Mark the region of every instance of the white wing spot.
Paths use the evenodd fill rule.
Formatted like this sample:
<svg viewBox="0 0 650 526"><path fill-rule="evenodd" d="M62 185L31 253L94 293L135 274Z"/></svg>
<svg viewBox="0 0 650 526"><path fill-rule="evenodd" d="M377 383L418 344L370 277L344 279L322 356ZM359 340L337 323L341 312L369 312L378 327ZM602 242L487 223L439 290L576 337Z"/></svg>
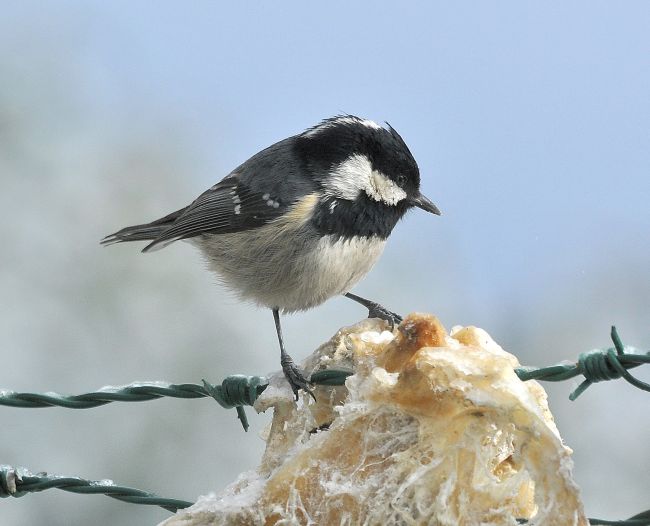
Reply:
<svg viewBox="0 0 650 526"><path fill-rule="evenodd" d="M241 203L241 199L240 198L236 193L233 197L233 201L236 205L237 204Z"/></svg>
<svg viewBox="0 0 650 526"><path fill-rule="evenodd" d="M329 204L330 214L333 214L334 212L334 210L338 203L337 201L333 201Z"/></svg>
<svg viewBox="0 0 650 526"><path fill-rule="evenodd" d="M276 200L273 204L274 209L275 208L278 208L280 205L281 204L277 201Z"/></svg>
<svg viewBox="0 0 650 526"><path fill-rule="evenodd" d="M266 201L267 200L269 200L270 196L270 194L269 193L265 193L262 197L262 199Z"/></svg>
<svg viewBox="0 0 650 526"><path fill-rule="evenodd" d="M234 213L237 215L239 215L241 211L241 205L239 204L237 204L234 209Z"/></svg>

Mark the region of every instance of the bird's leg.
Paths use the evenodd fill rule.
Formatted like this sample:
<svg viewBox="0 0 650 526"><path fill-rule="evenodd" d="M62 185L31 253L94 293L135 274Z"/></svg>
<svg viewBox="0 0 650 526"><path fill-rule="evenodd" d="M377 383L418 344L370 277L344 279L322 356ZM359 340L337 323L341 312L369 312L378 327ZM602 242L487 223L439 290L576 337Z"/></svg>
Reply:
<svg viewBox="0 0 650 526"><path fill-rule="evenodd" d="M401 323L403 319L400 315L389 310L377 303L348 292L344 296L364 306L368 309L369 313L368 318L378 318L386 321L390 324L391 332L394 328L395 324Z"/></svg>
<svg viewBox="0 0 650 526"><path fill-rule="evenodd" d="M310 387L310 382L305 378L303 374L286 351L284 345L280 322L279 309L274 307L273 313L281 354L281 365L285 377L289 383L294 394L296 402L298 399L298 392L301 388L311 395L314 400L316 400Z"/></svg>

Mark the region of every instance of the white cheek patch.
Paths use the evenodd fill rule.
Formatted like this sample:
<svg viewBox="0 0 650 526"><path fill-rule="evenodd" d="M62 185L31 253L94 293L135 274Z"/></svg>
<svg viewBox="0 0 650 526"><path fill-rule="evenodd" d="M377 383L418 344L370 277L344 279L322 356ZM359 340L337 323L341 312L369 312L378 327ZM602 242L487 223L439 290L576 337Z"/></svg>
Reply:
<svg viewBox="0 0 650 526"><path fill-rule="evenodd" d="M406 192L393 181L378 171L372 171L370 179L370 187L365 189L366 193L374 200L383 202L390 205L395 205L400 201L406 198L407 196Z"/></svg>
<svg viewBox="0 0 650 526"><path fill-rule="evenodd" d="M364 155L356 154L344 161L330 173L330 177L323 183L328 194L340 199L354 200L364 191L372 199L390 205L394 205L407 197L406 192L393 181L382 173L372 169L371 161Z"/></svg>

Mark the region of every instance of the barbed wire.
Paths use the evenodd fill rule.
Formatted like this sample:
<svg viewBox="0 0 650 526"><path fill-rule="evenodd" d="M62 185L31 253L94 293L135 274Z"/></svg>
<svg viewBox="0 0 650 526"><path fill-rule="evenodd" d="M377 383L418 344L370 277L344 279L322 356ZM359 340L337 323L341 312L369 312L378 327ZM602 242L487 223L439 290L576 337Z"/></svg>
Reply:
<svg viewBox="0 0 650 526"><path fill-rule="evenodd" d="M96 391L77 395L65 395L53 392L39 393L24 393L5 390L0 390L0 405L23 408L39 408L56 406L72 409L86 409L98 407L114 402L138 402L154 400L164 397L191 399L212 397L224 408L236 408L238 418L246 432L249 426L243 406L252 405L269 383L265 377L257 376L232 375L225 378L221 384L214 386L203 379L203 385L195 384L175 384L163 382L138 382L119 387L107 386Z"/></svg>
<svg viewBox="0 0 650 526"><path fill-rule="evenodd" d="M243 406L252 406L268 385L268 379L263 376L230 375L224 379L220 385L213 385L204 380L202 384L175 384L164 382L139 382L117 387L107 386L96 391L77 395L65 395L53 392L39 393L17 392L0 389L0 405L24 408L38 408L55 406L73 409L87 409L101 406L114 402L140 402L167 397L191 399L213 397L223 408L236 408L240 420L245 430L249 427ZM621 378L640 389L650 392L650 385L632 376L628 370L650 362L650 352L642 354L627 351L614 326L611 331L614 348L589 351L580 355L577 362L541 367L522 366L514 370L521 380L526 381L531 379L555 382L567 380L581 375L586 379L568 397L573 401L593 383ZM343 385L347 377L353 374L351 370L325 369L314 373L310 379L311 384L335 386Z"/></svg>
<svg viewBox="0 0 650 526"><path fill-rule="evenodd" d="M514 369L521 380L526 381L531 379L554 382L563 381L582 375L585 379L569 396L570 400L574 401L593 383L621 378L638 388L650 392L650 384L646 383L631 375L627 370L650 362L650 352L642 354L631 352L627 353L615 326L612 325L610 335L615 347L604 350L595 350L581 353L576 363L554 365L549 367L521 367Z"/></svg>
<svg viewBox="0 0 650 526"><path fill-rule="evenodd" d="M102 494L120 501L138 504L159 506L169 511L173 512L192 506L192 502L161 497L155 494L129 487L116 485L112 480L88 480L77 477L54 475L49 475L43 472L34 474L25 468L16 468L6 465L0 465L0 498L13 497L21 497L29 493L38 492L55 488L65 491L80 494Z"/></svg>
<svg viewBox="0 0 650 526"><path fill-rule="evenodd" d="M49 475L44 472L33 474L28 469L21 467L17 468L7 465L0 465L0 498L14 497L19 498L27 494L56 488L65 491L80 494L101 494L127 503L159 506L173 513L194 505L190 501L161 497L152 493L129 487L116 485L112 480L89 480L74 476ZM588 519L591 526L650 526L650 509L625 520L608 520L592 518ZM526 524L528 519L517 519L518 524Z"/></svg>
<svg viewBox="0 0 650 526"><path fill-rule="evenodd" d="M589 524L591 526L650 526L650 510L647 510L624 520L609 520L594 518L588 518ZM518 524L526 524L530 521L527 519L516 519Z"/></svg>
<svg viewBox="0 0 650 526"><path fill-rule="evenodd" d="M631 517L625 520L608 520L592 518L588 519L590 523L590 526L650 526L650 510L647 510Z"/></svg>
<svg viewBox="0 0 650 526"><path fill-rule="evenodd" d="M243 407L252 405L268 386L268 378L261 376L230 375L219 385L213 385L204 380L199 384L174 384L163 382L139 382L117 387L107 386L93 392L76 395L64 395L52 392L40 393L22 393L4 390L0 391L0 405L23 408L61 407L75 409L87 409L101 406L114 402L141 402L166 397L192 399L211 397L225 408L235 408L239 419L245 431L250 427ZM631 375L627 370L650 362L650 352L638 354L631 348L627 351L618 334L616 328L612 326L610 334L615 347L602 350L595 350L580 354L577 362L536 368L523 366L516 368L515 372L521 380L562 381L582 375L585 379L568 397L573 401L592 384L597 382L622 378L632 385L645 391L650 391L650 385ZM127 502L160 506L173 512L191 506L191 502L165 498L137 489L116 485L111 481L95 481L42 473L34 474L23 468L0 465L0 497L20 497L27 493L54 488L81 494L103 494L116 499ZM342 386L353 371L348 370L328 369L314 373L309 380L313 385ZM592 525L613 526L650 526L650 510L621 521L610 521L599 519L589 519Z"/></svg>

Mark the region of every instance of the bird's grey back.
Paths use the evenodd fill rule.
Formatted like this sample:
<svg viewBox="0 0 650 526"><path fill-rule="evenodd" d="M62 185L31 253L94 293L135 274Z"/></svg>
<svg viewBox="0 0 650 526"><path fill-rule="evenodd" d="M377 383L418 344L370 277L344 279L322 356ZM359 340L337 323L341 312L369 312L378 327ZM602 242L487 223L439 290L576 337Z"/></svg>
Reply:
<svg viewBox="0 0 650 526"><path fill-rule="evenodd" d="M311 174L309 168L300 156L296 155L294 149L298 136L293 136L278 142L257 153L232 171L227 177L236 176L254 192L264 195L268 193L279 196L296 196L296 201L315 190L317 184Z"/></svg>

